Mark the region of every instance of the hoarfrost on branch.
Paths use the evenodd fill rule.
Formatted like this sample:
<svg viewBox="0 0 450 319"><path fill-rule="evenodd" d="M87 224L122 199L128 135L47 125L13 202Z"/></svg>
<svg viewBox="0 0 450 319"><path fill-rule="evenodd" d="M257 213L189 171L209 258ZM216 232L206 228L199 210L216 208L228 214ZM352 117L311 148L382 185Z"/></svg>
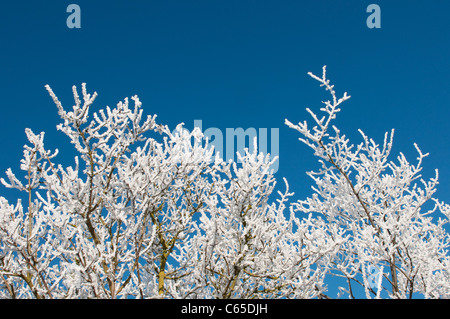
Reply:
<svg viewBox="0 0 450 319"><path fill-rule="evenodd" d="M82 100L73 86L74 104L70 112L65 109L50 87L46 87L56 106L62 122L56 127L69 138L77 153L72 166L64 167L56 162L58 151L46 150L43 133L37 134L26 128L27 141L20 165L21 177L8 168L2 185L19 190L24 195L14 204L0 196L0 298L329 298L327 279L333 276L341 277L345 283L339 293L351 298L359 288L367 298L410 298L419 294L427 298L450 297L448 234L444 228L450 214L450 206L433 198L438 182L438 174L426 182L420 175L424 155L415 144L418 154L417 162L411 165L402 153L394 160L390 160L394 131L386 135L381 146L360 131L362 142L356 146L332 124L349 94L338 98L324 67L322 77L308 73L332 95L321 109L322 118L308 108L314 122L311 128L306 121L296 125L287 120L285 124L302 134L300 140L313 149L321 168L307 173L315 183L311 197L294 202L286 178L276 193L276 179L270 169L275 159L258 152L255 139L253 151L238 155L239 162L224 162L212 149L198 127L189 133L180 123L174 131L156 121L156 116L143 116L142 104L136 96L95 112L91 110L98 93L88 94L85 83L81 87ZM380 269L380 275L376 279L368 269Z"/></svg>

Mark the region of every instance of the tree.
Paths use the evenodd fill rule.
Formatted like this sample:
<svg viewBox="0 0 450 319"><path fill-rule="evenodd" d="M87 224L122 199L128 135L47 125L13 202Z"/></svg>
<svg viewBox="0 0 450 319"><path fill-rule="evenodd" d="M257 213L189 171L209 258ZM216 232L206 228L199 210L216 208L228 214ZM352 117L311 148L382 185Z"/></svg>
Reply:
<svg viewBox="0 0 450 319"><path fill-rule="evenodd" d="M293 219L288 222L283 214L289 193L282 194L277 205L268 201L276 183L269 167L269 158L255 152L241 155L242 165L211 157L214 151L203 139L203 133L197 128L190 132L180 124L172 133L167 126L156 124L156 116L149 116L143 121L141 104L137 96L132 97L134 108L125 100L112 109L108 107L90 115L90 110L97 94L90 95L82 84L83 103L73 86L75 104L72 111L67 112L49 86L47 88L56 105L62 121L56 128L68 136L79 155L74 160L74 166L64 167L54 162L59 151L51 152L44 147L44 133L35 134L28 128L26 134L31 145L25 146L21 169L25 174L23 183L9 168L6 173L9 180L0 179L5 186L18 189L26 194L27 207L23 207L21 199L13 206L4 197L0 198L0 298L161 298L219 298L265 296L288 296L315 297L322 291L323 268L315 265L330 248L315 236L306 237L305 232L326 227L311 220L300 221ZM299 230L293 231L293 222Z"/></svg>
<svg viewBox="0 0 450 319"><path fill-rule="evenodd" d="M367 297L411 298L418 292L427 298L448 297L450 293L448 234L444 228L450 216L450 207L434 198L438 175L426 182L420 179L422 161L426 155L419 152L418 163L412 166L401 153L396 162L389 161L393 134L386 134L382 148L362 133L363 142L356 147L331 124L347 95L338 100L324 69L322 78L309 74L331 93L332 97L321 110L327 115L320 119L310 110L316 125L310 130L306 122L295 125L286 120L286 124L303 134L302 141L312 148L322 167L316 172L307 173L316 183L311 198L292 203L288 182L284 179L285 190L275 192L277 183L271 168L275 159L258 152L255 139L253 151L238 155L238 162L223 162L197 127L191 132L179 124L174 131L156 122L156 115L144 117L138 96L132 96L134 107L126 99L114 108L107 107L90 113L96 94L90 95L82 84L82 101L75 86L73 92L75 103L71 111L66 111L50 87L46 87L56 106L62 122L56 127L69 138L77 153L72 166L65 167L56 162L58 150L51 152L44 147L44 133L36 134L26 128L29 145L25 145L20 167L24 177L18 178L9 168L1 184L21 191L23 195L13 204L0 196L0 298L328 298L327 279L331 276L343 277L348 285L340 292L354 298L355 285L360 285Z"/></svg>
<svg viewBox="0 0 450 319"><path fill-rule="evenodd" d="M294 193L289 193L289 186L285 179L286 189L284 193L278 192L279 198L274 202L270 203L270 197L275 187L275 178L268 172L275 159L270 162L270 155L257 154L256 137L254 143L254 150L251 154L246 150L245 156L238 155L243 167L237 168L236 163L229 162L221 172L213 177L214 193L208 199L206 212L201 215L200 222L199 249L202 285L211 291L211 297L218 298L311 298L322 295L324 275L328 264L325 257L338 246L330 237L323 237L326 226L322 220L309 218L300 220L293 213L289 215L285 212L288 200Z"/></svg>
<svg viewBox="0 0 450 319"><path fill-rule="evenodd" d="M330 228L328 234L334 238L346 238L333 259L329 274L345 278L348 284L347 288L341 288L342 292L354 298L352 283L362 286L367 297L380 297L383 291L387 291L390 298L412 298L415 292L431 298L450 297L449 257L448 255L449 235L443 226L448 223L450 208L433 197L438 183L438 170L435 177L427 181L421 179L422 161L429 154L423 154L415 143L418 154L417 164L410 164L402 153L393 161L388 159L392 148L394 129L390 134L386 133L382 147L359 130L363 141L355 147L337 127L330 125L340 110L340 105L351 97L346 93L338 100L334 87L326 76L326 66L321 77L308 73L312 78L320 82L331 95L332 99L324 102L324 106L320 110L326 115L320 118L308 108L316 124L310 129L306 121L295 125L286 120L286 124L304 135L300 140L313 149L322 168L307 174L316 182L312 196L295 204L295 210L304 213L318 213L330 224L339 225L339 230ZM375 273L381 274L374 277Z"/></svg>

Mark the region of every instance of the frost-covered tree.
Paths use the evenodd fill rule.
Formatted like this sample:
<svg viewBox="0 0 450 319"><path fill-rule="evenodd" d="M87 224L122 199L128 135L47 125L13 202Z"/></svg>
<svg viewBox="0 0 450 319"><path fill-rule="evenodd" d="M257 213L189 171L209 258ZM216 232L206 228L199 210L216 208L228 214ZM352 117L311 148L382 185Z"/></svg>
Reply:
<svg viewBox="0 0 450 319"><path fill-rule="evenodd" d="M355 147L331 123L349 95L337 100L334 88L326 77L325 67L322 78L312 75L332 94L332 101L326 101L321 120L309 110L316 123L310 130L306 122L288 125L303 134L302 141L313 149L322 166L317 172L308 172L316 184L311 198L291 203L292 194L285 178L283 191L276 190L276 180L271 170L275 159L258 152L255 141L253 151L238 155L239 162L221 160L198 128L190 132L179 125L172 131L165 125L157 124L155 115L145 117L137 95L118 104L91 112L97 94L89 95L83 83L81 100L75 87L73 91L75 103L71 111L66 111L50 87L46 87L56 106L62 122L56 127L69 138L77 153L72 166L65 167L57 162L58 151L51 152L44 147L44 133L36 134L26 128L29 145L25 145L20 167L22 177L8 169L1 184L20 191L22 196L14 203L0 196L0 298L332 298L327 291L327 277L342 276L348 284L340 292L354 298L354 285L361 285L367 297L407 298L419 293L426 297L450 297L448 235L444 227L450 216L450 207L434 198L438 177L423 182L420 176L422 161L426 154L419 153L418 162L411 165L401 153L396 161L389 161L393 133L387 134L381 147L362 133L362 143Z"/></svg>
<svg viewBox="0 0 450 319"><path fill-rule="evenodd" d="M448 252L449 236L444 227L450 216L449 206L441 203L433 197L438 183L438 170L435 177L427 181L421 177L422 163L427 154L423 154L415 143L418 154L417 163L411 164L401 152L395 161L389 159L392 146L394 131L385 135L383 145L379 145L360 131L362 142L356 146L336 127L331 124L340 110L341 104L350 98L346 93L338 100L334 87L326 76L326 66L321 77L308 73L312 78L320 82L331 95L332 99L324 102L324 106L319 110L325 114L321 118L308 108L315 124L311 129L306 121L295 125L286 120L286 124L304 135L300 140L313 149L321 168L307 173L315 183L312 196L295 204L295 210L304 213L316 213L323 217L329 225L338 225L338 228L328 228L328 235L335 239L345 239L332 259L328 274L344 277L348 285L340 291L354 298L353 285L361 285L368 298L383 296L384 290L390 298L412 298L415 292L433 298L450 297L450 265Z"/></svg>
<svg viewBox="0 0 450 319"><path fill-rule="evenodd" d="M241 169L233 162L228 163L220 173L213 176L213 183L216 187L206 203L207 209L200 219L201 236L198 235L201 272L204 276L201 284L211 291L211 295L216 298L310 298L319 296L324 289L323 282L327 266L326 258L338 245L329 237L324 237L326 225L319 219L305 219L301 220L285 211L290 195L287 180L285 193L278 192L279 198L274 202L270 202L270 196L275 187L275 178L268 172L273 163L268 155L258 154L255 138L253 154L246 151L245 156L237 155L242 163Z"/></svg>
<svg viewBox="0 0 450 319"><path fill-rule="evenodd" d="M35 134L28 128L26 134L30 145L26 145L20 167L25 176L17 177L9 168L1 181L5 186L18 189L25 195L15 205L0 197L0 298L218 298L267 296L276 297L315 297L322 293L324 272L328 263L318 264L336 244L320 236L325 225L308 220L287 219L284 213L289 193L281 194L277 203L270 203L269 198L275 186L275 181L270 169L269 157L253 152L240 155L242 163L224 162L218 156L212 157L214 150L204 141L202 132L197 128L190 132L179 125L172 133L167 126L156 124L156 116L144 117L138 96L133 96L134 106L126 99L114 108L107 107L94 113L90 112L97 94L89 95L83 83L81 100L75 87L73 91L75 103L71 112L66 110L48 85L47 89L57 107L62 123L57 126L70 140L78 154L73 166L65 167L55 161L58 151L50 152L44 147L44 133Z"/></svg>

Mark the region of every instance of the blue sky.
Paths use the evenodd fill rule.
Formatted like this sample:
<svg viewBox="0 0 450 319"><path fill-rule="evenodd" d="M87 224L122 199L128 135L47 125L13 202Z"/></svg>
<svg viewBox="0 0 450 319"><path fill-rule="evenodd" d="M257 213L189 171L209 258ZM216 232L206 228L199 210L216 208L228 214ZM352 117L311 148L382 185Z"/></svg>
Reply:
<svg viewBox="0 0 450 319"><path fill-rule="evenodd" d="M448 0L418 1L344 0L298 1L274 0L175 0L159 1L147 0L117 1L48 0L44 1L10 1L2 3L0 10L0 97L0 175L9 167L18 172L26 126L37 132L46 131L46 145L52 149L58 147L63 157L71 154L69 140L55 128L59 122L56 108L44 88L45 83L50 85L66 107L73 106L71 87L86 82L89 92L98 91L97 106L114 105L125 97L139 94L146 114L158 114L159 122L174 127L180 121L193 128L194 119L202 119L204 129L215 126L225 132L225 128L280 128L280 166L276 177L287 177L293 190L300 199L310 194L309 181L304 172L316 167L312 152L297 140L298 134L284 125L285 117L295 123L309 118L305 106L318 111L321 99L328 98L314 81L307 76L308 70L320 75L324 63L338 93L348 92L352 97L344 106L335 124L359 144L358 128L381 143L385 132L395 128L394 155L402 150L413 163L416 157L413 141L431 155L425 162L424 177L431 177L435 168L440 170L440 185L437 197L450 203L450 131L448 125L450 113L450 4ZM81 7L81 29L68 29L66 8L73 2ZM368 29L366 8L373 2L381 7L381 29ZM0 194L10 194L2 186Z"/></svg>

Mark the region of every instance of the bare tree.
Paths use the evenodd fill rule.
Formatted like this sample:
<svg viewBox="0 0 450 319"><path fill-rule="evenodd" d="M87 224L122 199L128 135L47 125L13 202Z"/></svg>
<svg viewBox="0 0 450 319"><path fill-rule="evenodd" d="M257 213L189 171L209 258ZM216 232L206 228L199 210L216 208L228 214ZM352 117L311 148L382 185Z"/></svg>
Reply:
<svg viewBox="0 0 450 319"><path fill-rule="evenodd" d="M36 134L26 128L29 145L25 145L20 167L23 176L17 177L9 168L1 181L6 187L18 189L22 195L14 204L0 196L0 298L331 298L326 288L329 276L343 277L345 283L339 293L351 298L362 297L356 291L359 285L367 298L411 298L419 294L429 298L450 297L448 244L449 236L444 227L450 216L450 207L433 197L438 183L437 176L425 182L420 175L424 155L417 146L418 162L411 165L401 153L394 162L389 159L394 133L387 134L381 147L361 132L362 142L355 147L332 123L348 95L338 99L324 69L322 77L309 74L330 92L333 100L324 102L322 119L308 109L316 124L310 129L306 121L295 125L286 120L286 124L304 135L300 140L313 149L322 167L317 171L307 173L315 182L312 197L294 203L286 178L282 190L275 193L276 181L271 168L275 159L258 152L255 139L253 151L238 155L239 162L224 162L214 151L198 127L191 132L180 124L174 131L156 122L156 116L143 117L142 105L137 96L132 97L133 107L127 98L113 107L90 112L97 94L90 95L82 84L82 100L73 86L74 105L71 111L66 111L52 90L47 86L62 121L56 128L68 136L77 153L72 166L65 167L56 162L58 150L51 152L44 147L44 133Z"/></svg>
<svg viewBox="0 0 450 319"><path fill-rule="evenodd" d="M367 297L380 297L383 290L387 291L390 298L412 298L414 293L420 293L426 297L448 297L450 292L448 248L449 236L443 226L448 223L449 207L433 198L438 182L438 173L428 181L423 180L420 174L423 160L428 154L423 154L415 143L418 154L417 164L410 164L401 152L395 161L389 160L393 141L394 131L386 133L382 147L359 130L363 141L356 146L331 123L336 117L342 103L350 98L346 93L338 99L334 89L326 75L326 66L321 77L308 73L311 77L320 82L331 95L332 99L324 102L324 106L320 109L325 115L320 118L311 110L307 109L316 123L310 129L306 121L295 125L287 120L285 124L303 134L301 141L312 148L321 166L319 170L307 173L315 181L314 194L310 197L295 204L297 211L305 213L317 213L324 217L329 224L339 225L338 231L328 233L334 238L346 238L334 258L328 274L344 277L349 285L341 290L354 298L352 285L362 285ZM439 216L436 211L443 213Z"/></svg>
<svg viewBox="0 0 450 319"><path fill-rule="evenodd" d="M292 296L291 287L302 286L294 295L304 297L316 297L322 278L320 269L314 270L317 274L310 276L310 267L320 257L302 242L307 239L291 231L293 221L286 221L283 213L289 193L282 194L278 205L267 203L275 185L267 155L246 152L240 158L244 165L223 162L203 140L203 133L197 128L190 132L180 124L172 133L167 126L156 124L156 116L150 116L143 120L141 104L137 96L132 97L134 108L127 98L115 108L106 107L90 115L90 110L97 94L90 95L82 84L82 102L74 86L73 91L75 103L71 112L66 111L51 89L47 88L57 107L62 121L57 128L68 136L79 155L74 160L74 166L64 167L54 161L59 151L51 152L44 147L44 133L35 134L29 129L25 130L30 144L25 146L21 169L25 174L23 183L9 168L6 173L9 180L0 180L6 186L26 193L27 206L23 208L21 199L13 206L4 197L0 198L0 296L6 298L151 298L248 297L256 295ZM316 226L310 222L297 222L301 227Z"/></svg>

